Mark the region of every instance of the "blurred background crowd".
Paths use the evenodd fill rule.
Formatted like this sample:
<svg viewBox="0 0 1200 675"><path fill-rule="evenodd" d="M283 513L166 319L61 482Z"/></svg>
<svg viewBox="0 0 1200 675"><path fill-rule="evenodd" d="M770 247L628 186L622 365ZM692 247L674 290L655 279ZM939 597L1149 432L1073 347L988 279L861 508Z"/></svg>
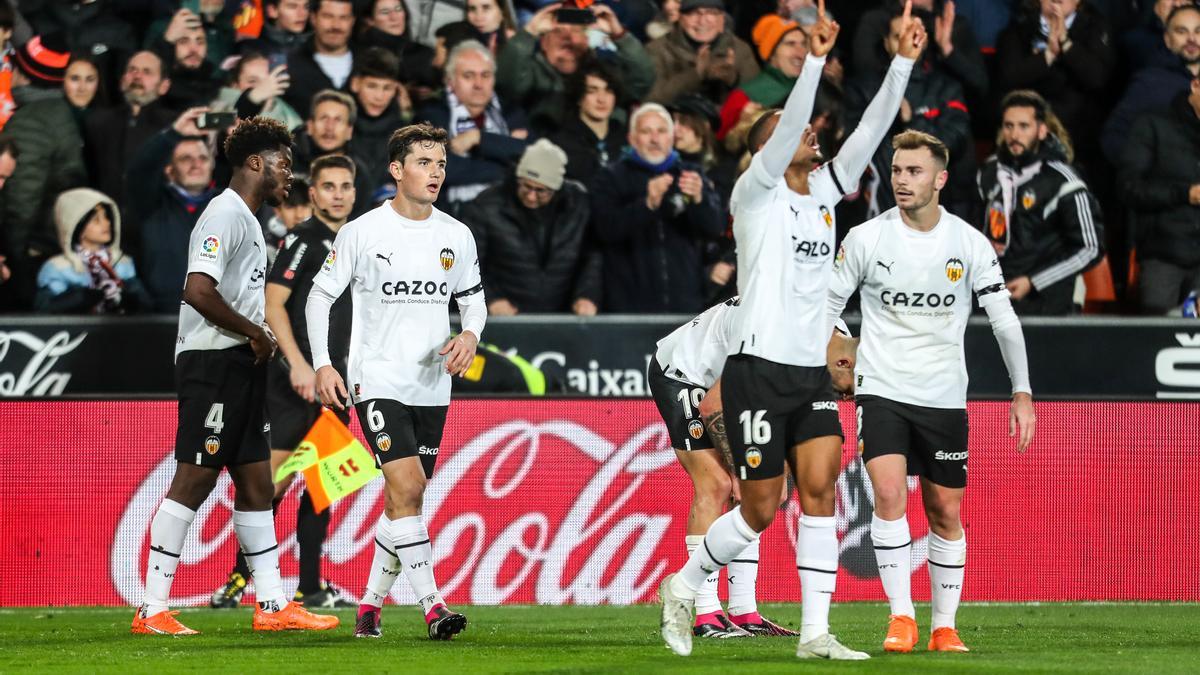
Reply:
<svg viewBox="0 0 1200 675"><path fill-rule="evenodd" d="M387 136L406 123L425 121L449 129L448 175L437 206L464 221L476 235L490 313L694 313L735 293L737 274L727 199L746 159L746 132L762 112L781 105L803 66L817 0L87 0L0 0L0 312L177 313L185 274L188 235L208 201L225 187L230 171L221 151L222 132L238 117L269 115L294 129L296 182L287 204L258 214L269 242L276 246L302 220L353 218L394 195L386 150ZM1021 314L1063 315L1081 312L1168 314L1191 313L1200 276L1200 12L1190 0L912 0L930 36L896 120L861 183L837 208L839 233L895 205L889 187L891 136L909 128L936 134L951 148L950 179L941 202L992 240ZM828 10L841 27L837 48L826 62L812 122L825 157L833 157L878 88L898 41L899 0L828 0ZM353 184L311 175L313 160L332 153L349 157Z"/></svg>

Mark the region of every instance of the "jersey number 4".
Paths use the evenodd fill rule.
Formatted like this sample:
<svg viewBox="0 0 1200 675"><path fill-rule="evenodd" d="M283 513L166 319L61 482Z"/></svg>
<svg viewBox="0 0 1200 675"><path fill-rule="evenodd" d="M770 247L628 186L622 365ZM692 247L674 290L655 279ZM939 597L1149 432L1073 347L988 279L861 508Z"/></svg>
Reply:
<svg viewBox="0 0 1200 675"><path fill-rule="evenodd" d="M744 445L761 445L769 443L772 437L772 432L770 423L764 419L766 411L762 410L755 411L745 410L739 416L739 421L742 426Z"/></svg>
<svg viewBox="0 0 1200 675"><path fill-rule="evenodd" d="M214 403L211 407L205 419L205 427L212 430L214 434L220 434L224 426L223 415L224 407L224 403Z"/></svg>

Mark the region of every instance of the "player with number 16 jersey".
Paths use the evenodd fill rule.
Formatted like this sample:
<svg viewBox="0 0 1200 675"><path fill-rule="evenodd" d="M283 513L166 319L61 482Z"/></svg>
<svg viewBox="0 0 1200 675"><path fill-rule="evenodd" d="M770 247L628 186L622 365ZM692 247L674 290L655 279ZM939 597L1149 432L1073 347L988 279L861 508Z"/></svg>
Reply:
<svg viewBox="0 0 1200 675"><path fill-rule="evenodd" d="M433 206L445 178L447 133L428 125L411 125L394 132L389 142L389 170L398 187L396 197L341 228L315 280L306 311L319 397L326 404L340 409L350 399L386 480L386 509L377 526L374 557L356 625L356 637L380 637L381 607L402 568L418 597L431 639L448 640L466 627L466 617L448 609L436 586L430 537L421 514L425 486L434 469L450 399L452 375L461 375L471 366L487 315L476 248L470 229ZM353 308L347 383L332 368L328 351L329 312L334 301L349 285ZM462 312L462 332L450 338L449 305L453 297Z"/></svg>

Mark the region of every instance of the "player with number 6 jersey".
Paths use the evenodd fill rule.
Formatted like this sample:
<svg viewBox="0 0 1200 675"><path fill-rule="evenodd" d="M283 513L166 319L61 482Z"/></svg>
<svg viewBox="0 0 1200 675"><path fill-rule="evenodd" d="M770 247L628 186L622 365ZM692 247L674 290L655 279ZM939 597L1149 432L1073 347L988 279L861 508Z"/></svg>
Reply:
<svg viewBox="0 0 1200 675"><path fill-rule="evenodd" d="M828 316L838 318L854 291L861 289L863 321L857 371L858 444L875 495L871 534L883 585L891 606L889 628L883 646L889 652L911 652L919 639L911 595L911 537L905 511L908 502L907 475L920 475L923 500L930 531L928 549L932 605L930 651L968 652L955 628L955 615L961 597L967 546L958 511L967 481L968 431L966 405L967 379L963 341L974 294L987 314L1012 381L1011 433L1020 432L1019 450L1024 451L1032 437L1035 422L1023 335L995 254L984 235L938 205L938 196L948 179L949 151L937 137L911 130L893 138L892 186L898 206L850 230L837 256L828 301Z"/></svg>
<svg viewBox="0 0 1200 675"><path fill-rule="evenodd" d="M356 622L355 637L381 637L381 608L401 568L417 594L431 640L449 640L466 627L466 617L447 608L434 577L431 540L421 514L425 486L435 467L451 393L451 376L464 374L472 364L487 315L475 242L469 228L433 206L445 179L447 133L425 124L401 128L388 140L389 170L397 186L396 197L341 228L315 280L305 311L321 403L340 409L351 401L386 481L387 505L377 525L374 558ZM329 312L335 300L348 286L352 295L353 311L347 383L331 365L328 342ZM453 297L462 312L462 332L450 336L449 305Z"/></svg>

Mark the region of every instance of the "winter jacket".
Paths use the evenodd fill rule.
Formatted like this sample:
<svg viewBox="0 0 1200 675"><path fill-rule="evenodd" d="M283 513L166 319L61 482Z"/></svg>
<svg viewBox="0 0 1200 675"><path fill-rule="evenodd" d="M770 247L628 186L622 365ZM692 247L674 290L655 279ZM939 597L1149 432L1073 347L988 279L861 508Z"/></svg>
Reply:
<svg viewBox="0 0 1200 675"><path fill-rule="evenodd" d="M1065 156L1056 139L1051 135L1032 153L1014 159L1002 148L999 154L989 157L978 173L979 194L986 206L984 233L997 249L1000 265L1007 280L1028 275L1035 290L1043 293L1056 284L1073 284L1075 276L1097 263L1103 254L1104 237L1102 215L1097 202L1077 173L1065 160ZM1001 170L1014 176L1011 216L1005 218L1002 191L998 176Z"/></svg>
<svg viewBox="0 0 1200 675"><path fill-rule="evenodd" d="M1195 268L1200 266L1200 207L1190 204L1188 196L1190 186L1200 184L1200 119L1189 103L1187 93L1177 96L1166 110L1142 116L1134 123L1119 164L1121 168L1120 181L1123 199L1135 216L1138 254L1140 258L1160 260L1184 267Z"/></svg>
<svg viewBox="0 0 1200 675"><path fill-rule="evenodd" d="M360 49L380 47L392 52L401 60L400 81L410 87L423 87L431 90L438 88L441 84L438 70L431 65L434 57L433 50L410 39L408 29L402 36L395 36L371 27L360 34L355 45Z"/></svg>
<svg viewBox="0 0 1200 675"><path fill-rule="evenodd" d="M170 127L147 141L128 167L127 178L126 205L128 216L140 222L142 234L141 260L141 277L151 297L154 311L161 313L177 313L186 276L188 243L191 232L205 207L218 192L214 187L200 195L188 195L167 181L164 173L176 146L184 138Z"/></svg>
<svg viewBox="0 0 1200 675"><path fill-rule="evenodd" d="M952 206L971 201L975 190L973 180L976 168L969 113L960 82L925 61L912 70L904 96L912 108L912 118L905 124L898 116L872 158L871 169L877 179L877 202L880 213L896 205L891 189L892 137L905 130L916 130L935 135L947 145L951 160L949 168L950 181L941 199ZM846 130L851 131L857 127L867 107L882 85L883 75L852 79L846 86Z"/></svg>
<svg viewBox="0 0 1200 675"><path fill-rule="evenodd" d="M538 39L523 29L510 39L497 56L496 85L497 92L506 104L518 106L528 111L532 127L540 135L552 134L565 121L567 112L576 107L565 99L565 77L550 65L538 47ZM616 52L592 51L597 58L613 59L628 95L637 101L645 98L655 80L655 67L647 51L634 36L627 34L615 41Z"/></svg>
<svg viewBox="0 0 1200 675"><path fill-rule="evenodd" d="M345 154L356 162L355 183L356 195L354 207L351 214L351 220L363 214L373 206L371 201L373 192L378 183L373 178L368 167L359 159L354 148L357 144L353 140L339 149L327 152L318 148L306 130L302 129L294 133L293 152L293 171L296 175L308 177L310 166L313 160L326 154Z"/></svg>
<svg viewBox="0 0 1200 675"><path fill-rule="evenodd" d="M935 0L933 12L913 8L913 14L921 18L925 26L928 37L927 59L946 74L957 80L972 97L985 95L988 90L988 77L982 54L974 32L966 17L956 13L951 36L954 49L948 57L943 57L939 48L934 41L935 29L935 16L940 16L944 3L939 0ZM852 62L853 70L861 75L885 73L891 61L884 46L884 39L889 31L892 13L904 4L892 1L888 6L867 11L862 17L855 32L853 43Z"/></svg>
<svg viewBox="0 0 1200 675"><path fill-rule="evenodd" d="M732 85L718 78L712 67L704 79L696 71L696 48L680 27L676 25L672 32L649 43L646 47L646 51L652 59L656 76L653 87L644 99L666 105L671 103L684 94L697 93L719 105L725 100L733 88L756 77L760 71L756 57L751 47L728 30L713 42L710 50L714 57L733 49L736 75Z"/></svg>
<svg viewBox="0 0 1200 675"><path fill-rule="evenodd" d="M105 194L121 198L125 193L126 167L147 140L172 124L176 115L157 100L145 106L135 115L128 104L97 110L90 115L85 123L84 140L84 153L90 179L90 185ZM126 222L126 230L122 235L129 250L139 250L140 232L136 223Z"/></svg>
<svg viewBox="0 0 1200 675"><path fill-rule="evenodd" d="M163 105L177 115L192 107L208 106L217 96L222 86L223 72L208 61L203 61L198 68L190 69L175 65L168 68L171 85L167 93L160 98ZM173 54L169 57L159 52L165 64L173 64Z"/></svg>
<svg viewBox="0 0 1200 675"><path fill-rule="evenodd" d="M6 184L5 217L7 252L16 257L24 257L30 249L46 255L59 251L58 237L54 230L52 211L54 201L62 191L87 184L87 178L83 155L83 142L74 119L71 107L59 89L46 90L25 86L13 91L19 107L4 127L4 135L16 141L20 154L15 172Z"/></svg>
<svg viewBox="0 0 1200 675"><path fill-rule="evenodd" d="M258 38L237 41L235 45L237 52L243 56L251 54L261 54L269 59L273 63L286 63L288 54L301 46L312 37L310 32L296 33L288 32L269 22L263 25L263 30Z"/></svg>
<svg viewBox="0 0 1200 675"><path fill-rule="evenodd" d="M504 182L487 190L463 207L460 218L472 231L477 245L486 297L489 301L506 299L524 313L569 312L575 300L585 298L601 304L601 258L589 236L590 205L587 190L580 184L567 179L550 203L533 214L520 203L516 195L516 180L511 176Z"/></svg>
<svg viewBox="0 0 1200 675"><path fill-rule="evenodd" d="M704 308L704 281L702 254L705 245L723 234L725 225L719 197L709 180L705 177L704 199L698 203L688 203L677 188L678 177L683 170L702 172L699 166L678 162L666 172L649 169L629 154L598 172L591 186L592 230L603 256L604 286L602 308L609 312L640 313L697 313ZM671 173L677 180L664 196L658 209L650 210L646 204L647 182L662 173Z"/></svg>
<svg viewBox="0 0 1200 675"><path fill-rule="evenodd" d="M405 126L405 121L402 117L398 106L394 101L380 116L372 118L368 116L364 110L360 109L354 125L353 140L351 144L351 152L357 162L365 168L364 182L372 193L385 186L394 186L394 181L389 172L388 141L395 130Z"/></svg>
<svg viewBox="0 0 1200 675"><path fill-rule="evenodd" d="M483 132L479 143L465 157L448 150L446 175L437 204L441 208L448 209L455 200L453 196L454 188L473 186L494 185L504 180L510 169L517 165L529 141L495 133ZM440 128L449 129L452 139L456 134L450 127L450 107L445 97L429 101L416 112L413 122L426 122ZM525 115L519 108L505 107L501 112L510 131L527 128Z"/></svg>
<svg viewBox="0 0 1200 675"><path fill-rule="evenodd" d="M998 67L999 91L1006 92L1015 89L1033 89L1043 96L1066 127L1077 147L1085 149L1097 138L1102 119L1097 99L1108 86L1115 62L1115 55L1107 22L1102 15L1085 3L1080 5L1073 23L1067 31L1072 47L1048 66L1042 51L1034 48L1040 34L1039 15L1027 16L1009 26L998 38L995 62Z"/></svg>
<svg viewBox="0 0 1200 675"><path fill-rule="evenodd" d="M768 65L753 79L732 91L722 106L720 113L721 121L720 128L716 130L716 138L723 141L729 131L735 127L739 121L743 110L748 103L753 102L765 109L780 107L790 93L797 79L789 77L775 67Z"/></svg>
<svg viewBox="0 0 1200 675"><path fill-rule="evenodd" d="M619 159L621 151L626 142L626 130L624 125L614 119L610 119L608 132L605 138L601 139L576 115L565 121L560 131L550 137L552 142L564 150L568 157L566 176L587 186L598 171L611 162Z"/></svg>
<svg viewBox="0 0 1200 675"><path fill-rule="evenodd" d="M1144 113L1166 110L1177 94L1188 91L1192 76L1179 57L1175 57L1175 62L1172 67L1152 66L1141 70L1134 74L1121 99L1114 108L1105 125L1101 139L1104 154L1114 166L1119 166L1120 158L1134 121Z"/></svg>
<svg viewBox="0 0 1200 675"><path fill-rule="evenodd" d="M36 9L26 8L27 2L20 3L32 27L39 36L61 31L65 36L71 53L84 53L96 61L97 68L104 86L101 91L117 92L119 82L128 59L136 50L137 46L134 28L121 18L119 11L111 0L96 0L87 2L70 1L62 2L42 2ZM18 3L12 2L14 10Z"/></svg>
<svg viewBox="0 0 1200 675"><path fill-rule="evenodd" d="M340 90L348 92L351 78L347 78L342 87L336 87L333 82L320 67L316 61L313 40L310 39L288 55L287 69L291 79L291 84L283 96L286 102L305 119L309 117L312 101L316 94L326 89Z"/></svg>
<svg viewBox="0 0 1200 675"><path fill-rule="evenodd" d="M42 264L37 279L38 289L34 305L37 311L68 313L91 312L104 302L104 291L96 287L93 278L75 249L79 228L97 205L105 205L109 215L112 229L112 242L107 246L110 263L123 284L118 305L105 311L133 312L149 306L149 298L143 286L137 278L133 260L121 251L121 218L119 209L114 201L103 194L89 188L78 188L63 193L55 203L54 218L62 252Z"/></svg>

